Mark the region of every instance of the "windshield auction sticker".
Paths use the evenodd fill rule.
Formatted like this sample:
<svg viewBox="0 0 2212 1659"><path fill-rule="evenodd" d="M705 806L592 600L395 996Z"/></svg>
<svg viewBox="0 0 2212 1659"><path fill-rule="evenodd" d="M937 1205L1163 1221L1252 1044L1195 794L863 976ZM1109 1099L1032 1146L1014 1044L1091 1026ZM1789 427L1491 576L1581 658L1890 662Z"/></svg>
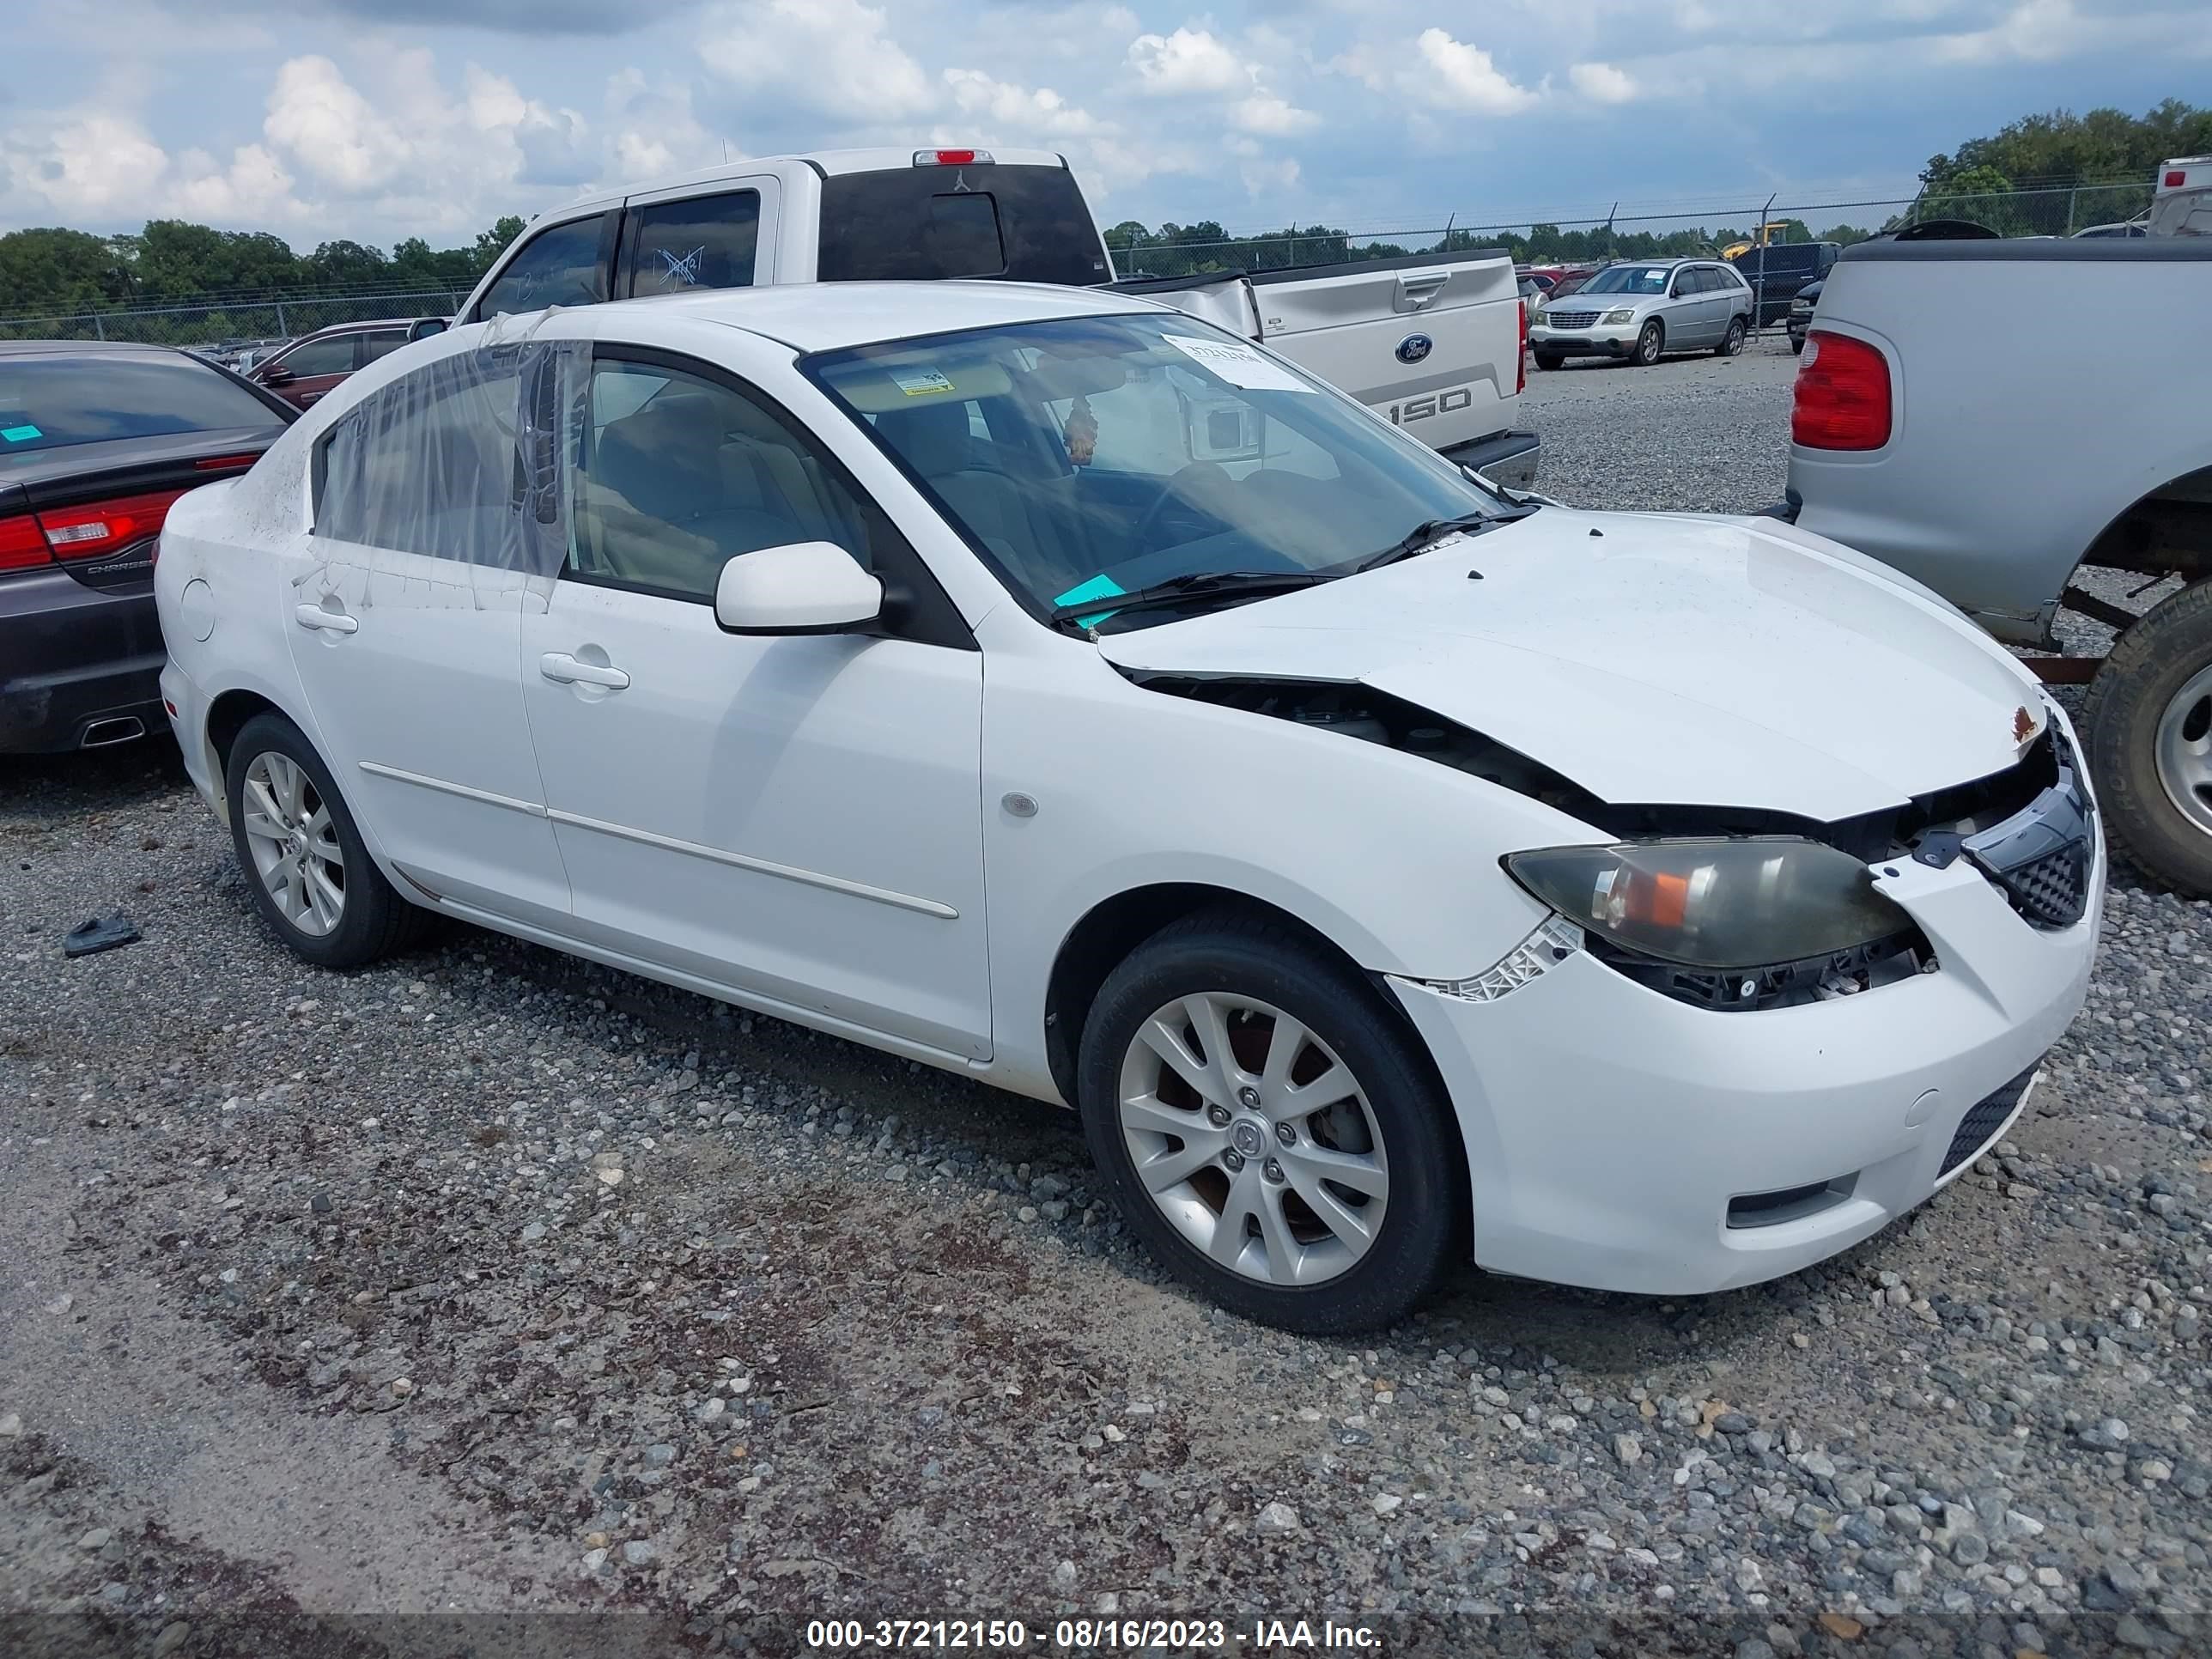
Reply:
<svg viewBox="0 0 2212 1659"><path fill-rule="evenodd" d="M907 397L915 397L939 394L954 391L954 383L940 372L932 369L893 372L890 378Z"/></svg>
<svg viewBox="0 0 2212 1659"><path fill-rule="evenodd" d="M1233 386L1247 390L1310 392L1312 387L1245 345L1226 339L1202 338L1168 334L1162 336L1166 343Z"/></svg>

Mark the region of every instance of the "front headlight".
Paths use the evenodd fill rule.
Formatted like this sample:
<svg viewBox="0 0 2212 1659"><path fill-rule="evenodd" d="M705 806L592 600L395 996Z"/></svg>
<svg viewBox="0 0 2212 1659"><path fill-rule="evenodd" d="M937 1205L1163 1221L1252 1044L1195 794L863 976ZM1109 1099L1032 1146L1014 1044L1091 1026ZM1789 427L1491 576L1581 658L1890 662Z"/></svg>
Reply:
<svg viewBox="0 0 2212 1659"><path fill-rule="evenodd" d="M1612 309L1604 313L1601 321L1606 325L1625 325L1633 321L1636 314L1633 307Z"/></svg>
<svg viewBox="0 0 2212 1659"><path fill-rule="evenodd" d="M1905 912L1875 888L1867 866L1834 848L1798 837L1674 840L1605 847L1562 847L1508 854L1502 861L1509 873L1536 897L1595 937L1644 957L1703 970L1749 969L1824 957L1894 937L1914 926Z"/></svg>

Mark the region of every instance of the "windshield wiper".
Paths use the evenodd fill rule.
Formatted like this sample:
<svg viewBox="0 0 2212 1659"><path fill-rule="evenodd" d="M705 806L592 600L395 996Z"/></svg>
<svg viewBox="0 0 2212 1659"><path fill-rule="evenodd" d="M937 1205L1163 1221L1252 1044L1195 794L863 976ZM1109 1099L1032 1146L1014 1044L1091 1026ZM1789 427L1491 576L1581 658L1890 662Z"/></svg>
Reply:
<svg viewBox="0 0 2212 1659"><path fill-rule="evenodd" d="M1502 524L1517 521L1537 509L1533 503L1513 511L1475 513L1449 519L1428 520L1418 525L1397 543L1368 556L1352 567L1354 574L1368 571L1411 557L1449 535L1463 532L1477 533Z"/></svg>
<svg viewBox="0 0 2212 1659"><path fill-rule="evenodd" d="M1048 618L1055 624L1090 617L1103 619L1107 613L1189 606L1198 601L1231 597L1254 597L1310 586L1334 579L1333 575L1305 571L1233 571L1185 574L1127 593L1106 594L1054 607Z"/></svg>

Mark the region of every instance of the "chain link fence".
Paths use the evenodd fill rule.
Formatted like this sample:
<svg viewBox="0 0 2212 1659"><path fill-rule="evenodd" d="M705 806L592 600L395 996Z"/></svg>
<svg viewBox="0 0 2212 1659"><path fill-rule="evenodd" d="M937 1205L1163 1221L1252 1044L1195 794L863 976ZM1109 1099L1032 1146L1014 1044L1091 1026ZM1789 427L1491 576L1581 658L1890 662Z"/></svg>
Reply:
<svg viewBox="0 0 2212 1659"><path fill-rule="evenodd" d="M1769 245L1813 240L1855 241L1886 228L1934 218L1964 218L1984 223L2008 236L2067 236L2096 226L2122 223L2148 208L2152 191L2148 182L2120 182L1960 196L1924 192L1917 198L1799 204L1753 203L1674 212L1527 218L1373 231L1287 230L1244 237L1108 236L1122 276L1183 276L1215 271L1259 270L1430 252L1453 252L1505 245L1533 260L1575 264L1722 252L1770 226ZM48 316L0 314L0 339L53 338L105 339L225 349L289 338L337 323L421 316L452 316L465 292L443 287L368 293L349 290L240 297L193 305L133 307Z"/></svg>
<svg viewBox="0 0 2212 1659"><path fill-rule="evenodd" d="M53 316L0 316L0 339L96 339L223 349L289 339L340 323L428 316L450 317L465 299L467 290L439 288L368 294L306 292L279 297L181 306L126 308Z"/></svg>

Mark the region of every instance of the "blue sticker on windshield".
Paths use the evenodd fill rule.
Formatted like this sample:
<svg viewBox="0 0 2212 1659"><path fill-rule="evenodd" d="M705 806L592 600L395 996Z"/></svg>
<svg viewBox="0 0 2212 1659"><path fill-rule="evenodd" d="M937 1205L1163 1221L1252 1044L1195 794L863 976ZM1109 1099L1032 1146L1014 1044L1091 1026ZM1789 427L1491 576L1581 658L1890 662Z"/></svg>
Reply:
<svg viewBox="0 0 2212 1659"><path fill-rule="evenodd" d="M25 425L0 428L0 439L13 442L26 442L43 437L42 430L34 425Z"/></svg>
<svg viewBox="0 0 2212 1659"><path fill-rule="evenodd" d="M1079 604L1090 599L1102 599L1125 594L1127 590L1109 577L1101 574L1082 583L1057 596L1054 604L1062 606ZM1114 614L1112 609L1091 616L1077 618L1079 624L1086 628L1093 626Z"/></svg>

